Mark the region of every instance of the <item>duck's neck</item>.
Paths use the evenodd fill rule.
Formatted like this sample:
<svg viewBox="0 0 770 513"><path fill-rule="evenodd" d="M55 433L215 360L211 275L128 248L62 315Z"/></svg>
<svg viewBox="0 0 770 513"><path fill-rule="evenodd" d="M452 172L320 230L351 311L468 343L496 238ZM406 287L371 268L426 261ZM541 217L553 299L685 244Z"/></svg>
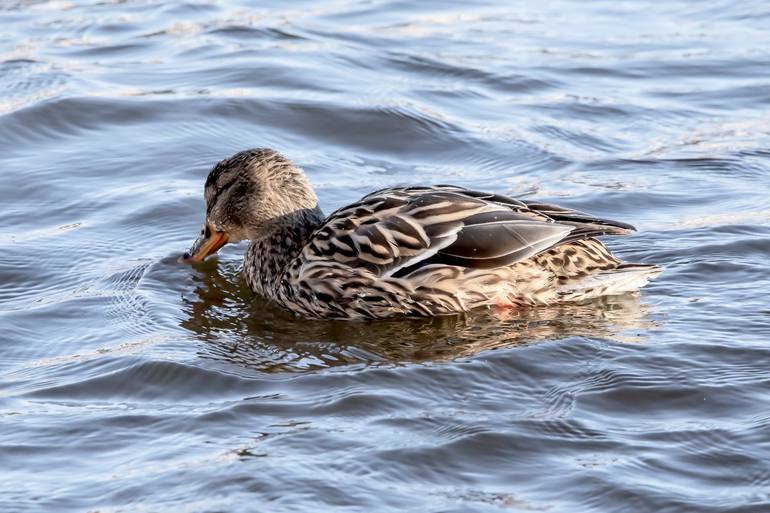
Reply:
<svg viewBox="0 0 770 513"><path fill-rule="evenodd" d="M256 293L269 298L274 298L279 280L289 263L297 257L312 233L323 222L323 214L318 207L313 209L303 209L283 217L280 221L275 223L272 231L258 240L253 241L247 250L244 259L244 275L250 288Z"/></svg>

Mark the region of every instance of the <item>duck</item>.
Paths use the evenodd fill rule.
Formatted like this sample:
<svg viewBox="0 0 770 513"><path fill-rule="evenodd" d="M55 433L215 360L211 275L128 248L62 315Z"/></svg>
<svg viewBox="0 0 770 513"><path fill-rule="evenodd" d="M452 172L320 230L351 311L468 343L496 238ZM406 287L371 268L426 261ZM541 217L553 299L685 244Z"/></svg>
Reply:
<svg viewBox="0 0 770 513"><path fill-rule="evenodd" d="M618 258L596 237L631 234L635 227L557 205L448 185L390 187L375 191L325 217L305 171L277 151L265 147L243 151L217 163L209 173L203 187L207 214L199 236L179 262L196 265L228 243L250 241L244 256L242 274L251 291L304 319L380 319L400 316L421 317L453 315L480 308L512 309L538 307L633 292L663 271L658 265L627 263Z"/></svg>

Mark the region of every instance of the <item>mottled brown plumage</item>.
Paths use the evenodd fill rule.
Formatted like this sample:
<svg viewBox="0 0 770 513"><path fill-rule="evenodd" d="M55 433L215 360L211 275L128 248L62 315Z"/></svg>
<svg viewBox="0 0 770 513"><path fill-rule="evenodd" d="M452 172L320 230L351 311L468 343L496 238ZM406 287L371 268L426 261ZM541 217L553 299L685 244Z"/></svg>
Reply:
<svg viewBox="0 0 770 513"><path fill-rule="evenodd" d="M312 318L382 318L402 315L425 316L446 315L484 306L542 306L564 301L574 301L634 290L662 272L659 266L621 263L595 236L628 234L634 230L630 225L602 219L562 207L444 185L424 187L395 187L373 192L357 202L337 210L325 219L317 205L317 198L303 172L274 150L260 149L241 152L217 164L207 178L205 189L207 216L203 231L184 261L196 263L229 241L251 240L244 261L244 276L253 291L302 316Z"/></svg>

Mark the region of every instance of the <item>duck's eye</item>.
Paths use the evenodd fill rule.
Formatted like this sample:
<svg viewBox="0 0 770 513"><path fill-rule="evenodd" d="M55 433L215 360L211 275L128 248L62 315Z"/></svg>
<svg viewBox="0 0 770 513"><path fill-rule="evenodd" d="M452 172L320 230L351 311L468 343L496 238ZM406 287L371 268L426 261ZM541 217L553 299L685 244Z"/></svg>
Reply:
<svg viewBox="0 0 770 513"><path fill-rule="evenodd" d="M211 232L209 227L210 226L206 225L205 229L203 232L204 236L207 238L211 236Z"/></svg>

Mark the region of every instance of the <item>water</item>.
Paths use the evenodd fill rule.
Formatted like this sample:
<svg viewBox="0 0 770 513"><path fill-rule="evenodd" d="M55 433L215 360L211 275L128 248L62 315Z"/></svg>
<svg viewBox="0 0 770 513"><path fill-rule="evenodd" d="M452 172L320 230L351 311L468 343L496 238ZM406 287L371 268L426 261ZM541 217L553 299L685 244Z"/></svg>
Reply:
<svg viewBox="0 0 770 513"><path fill-rule="evenodd" d="M770 10L765 2L507 2L334 1L318 2L4 1L0 3L0 362L0 510L74 512L333 511L770 512L770 271ZM174 263L198 232L203 218L202 182L215 161L256 145L277 148L306 168L327 212L378 187L399 184L450 183L551 201L637 225L639 234L609 243L624 259L665 265L667 273L640 294L498 317L485 311L455 318L368 323L302 322L251 296L238 276L242 245L195 269Z"/></svg>

